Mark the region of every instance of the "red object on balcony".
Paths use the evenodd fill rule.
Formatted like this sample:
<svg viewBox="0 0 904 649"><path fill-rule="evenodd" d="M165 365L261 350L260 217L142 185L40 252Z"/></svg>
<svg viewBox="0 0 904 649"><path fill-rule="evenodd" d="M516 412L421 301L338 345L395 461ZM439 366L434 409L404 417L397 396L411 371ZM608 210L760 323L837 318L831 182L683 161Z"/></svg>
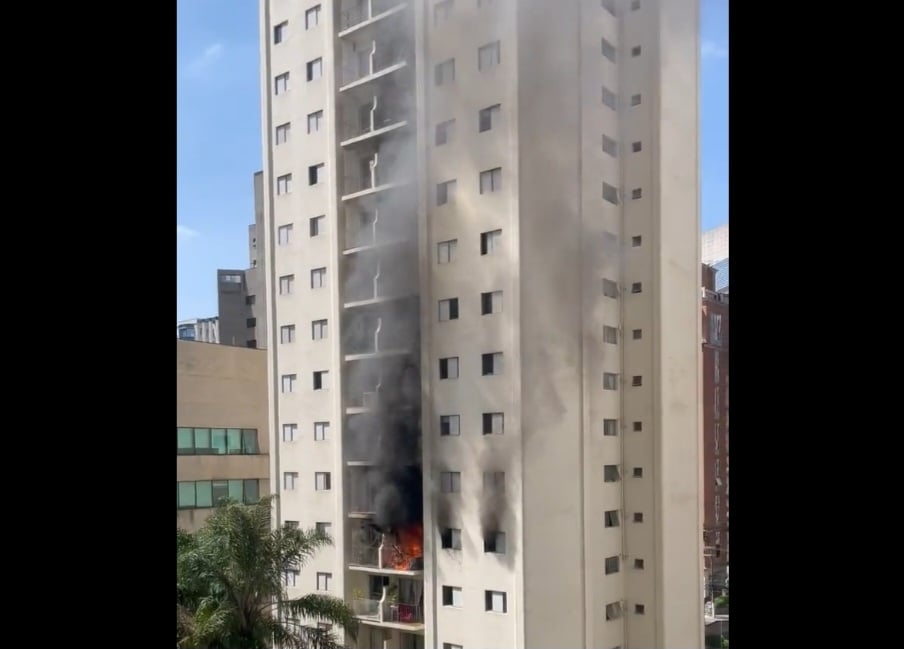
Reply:
<svg viewBox="0 0 904 649"><path fill-rule="evenodd" d="M398 608L398 621L402 623L414 623L416 620L416 611L415 607L408 605L400 604Z"/></svg>

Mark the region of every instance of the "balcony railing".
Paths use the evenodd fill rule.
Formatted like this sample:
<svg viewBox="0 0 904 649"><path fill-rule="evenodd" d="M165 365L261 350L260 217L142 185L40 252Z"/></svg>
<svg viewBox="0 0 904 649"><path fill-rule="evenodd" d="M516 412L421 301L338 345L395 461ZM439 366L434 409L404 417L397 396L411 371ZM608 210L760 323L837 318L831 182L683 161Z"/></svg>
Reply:
<svg viewBox="0 0 904 649"><path fill-rule="evenodd" d="M374 568L380 568L380 547L368 546L360 544L352 544L351 555L351 559L350 564Z"/></svg>
<svg viewBox="0 0 904 649"><path fill-rule="evenodd" d="M378 16L396 7L405 4L399 0L366 0L363 2L359 2L358 6L345 10L340 13L339 27L340 31L344 31L376 16Z"/></svg>
<svg viewBox="0 0 904 649"><path fill-rule="evenodd" d="M407 52L404 48L387 44L379 44L374 40L367 51L361 52L342 68L341 85L346 86L381 72L407 60Z"/></svg>
<svg viewBox="0 0 904 649"><path fill-rule="evenodd" d="M406 624L414 624L423 623L423 607L417 605L401 603L384 603L382 607L383 616L382 621Z"/></svg>
<svg viewBox="0 0 904 649"><path fill-rule="evenodd" d="M352 609L355 615L360 617L373 618L380 620L382 611L381 606L381 600L377 599L366 599L356 598L352 600Z"/></svg>
<svg viewBox="0 0 904 649"><path fill-rule="evenodd" d="M352 546L350 563L354 565L382 570L388 570L418 572L423 570L423 556L415 556L400 549L391 536L381 535L381 540L378 547L355 542Z"/></svg>

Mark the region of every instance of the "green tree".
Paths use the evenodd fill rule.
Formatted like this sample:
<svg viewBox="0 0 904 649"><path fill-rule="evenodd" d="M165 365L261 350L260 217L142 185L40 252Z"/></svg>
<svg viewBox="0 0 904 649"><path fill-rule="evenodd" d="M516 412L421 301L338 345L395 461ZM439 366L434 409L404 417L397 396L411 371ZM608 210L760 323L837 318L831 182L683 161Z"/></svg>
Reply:
<svg viewBox="0 0 904 649"><path fill-rule="evenodd" d="M341 627L354 638L358 623L351 609L341 599L315 594L289 600L284 583L285 571L302 567L321 547L333 543L328 536L318 531L285 528L272 530L270 520L272 497L267 497L253 505L244 505L230 501L223 501L198 532L191 534L177 528L177 648L182 649L266 649L271 646L293 649L333 649L338 647L329 632L316 628L316 622L326 622ZM293 623L288 620L304 621L312 626ZM276 615L275 604L281 614Z"/></svg>

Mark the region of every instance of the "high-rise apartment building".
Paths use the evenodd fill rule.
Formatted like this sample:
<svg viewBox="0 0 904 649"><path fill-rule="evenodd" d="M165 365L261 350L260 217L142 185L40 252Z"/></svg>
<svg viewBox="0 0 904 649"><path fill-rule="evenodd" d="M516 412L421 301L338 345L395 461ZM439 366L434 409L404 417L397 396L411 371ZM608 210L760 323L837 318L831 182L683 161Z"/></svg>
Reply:
<svg viewBox="0 0 904 649"><path fill-rule="evenodd" d="M729 295L716 291L717 268L702 264L702 274L703 382L704 506L704 541L706 548L706 565L710 578L723 584L729 562Z"/></svg>
<svg viewBox="0 0 904 649"><path fill-rule="evenodd" d="M310 0L261 0L264 224L257 237L265 260L274 488L279 493L277 521L328 530L336 543L288 578L291 595L322 591L349 600L362 621L357 648L561 647L698 649L703 645L699 239L697 154L698 0Z"/></svg>

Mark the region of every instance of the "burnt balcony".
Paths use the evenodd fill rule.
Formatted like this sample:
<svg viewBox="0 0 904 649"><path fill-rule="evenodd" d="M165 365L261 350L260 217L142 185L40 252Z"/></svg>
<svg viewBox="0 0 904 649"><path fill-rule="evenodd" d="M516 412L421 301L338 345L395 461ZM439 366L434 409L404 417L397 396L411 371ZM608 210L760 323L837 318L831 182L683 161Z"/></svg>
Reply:
<svg viewBox="0 0 904 649"><path fill-rule="evenodd" d="M344 308L362 307L376 303L396 300L416 295L418 288L417 266L404 249L393 248L394 255L384 254L384 249L368 254L362 254L346 257L346 280L343 293Z"/></svg>
<svg viewBox="0 0 904 649"><path fill-rule="evenodd" d="M346 0L341 3L338 25L340 38L360 31L368 25L373 24L400 13L405 9L406 3L399 0Z"/></svg>
<svg viewBox="0 0 904 649"><path fill-rule="evenodd" d="M340 73L340 92L346 92L392 74L405 68L410 57L409 49L401 40L388 38L381 40L360 41L346 44L342 50L342 59L343 63Z"/></svg>
<svg viewBox="0 0 904 649"><path fill-rule="evenodd" d="M343 161L345 172L343 180L342 200L347 201L365 194L384 191L406 183L411 177L410 171L406 165L399 163L399 157L374 152L361 155L346 155Z"/></svg>
<svg viewBox="0 0 904 649"><path fill-rule="evenodd" d="M365 466L354 466L347 469L348 477L347 489L348 493L348 516L354 518L372 518L376 510L376 498L379 488L381 476L374 468Z"/></svg>
<svg viewBox="0 0 904 649"><path fill-rule="evenodd" d="M343 318L342 335L342 348L346 361L359 360L370 357L405 354L416 348L416 339L418 328L418 313L413 310L417 306L404 304L392 309L380 304L369 308L352 311Z"/></svg>
<svg viewBox="0 0 904 649"><path fill-rule="evenodd" d="M347 116L343 122L341 132L341 147L351 147L400 130L408 125L408 116L407 111L398 100L389 99L391 95L387 92L384 96L372 96L359 106L350 110L351 114Z"/></svg>
<svg viewBox="0 0 904 649"><path fill-rule="evenodd" d="M367 199L360 200L346 206L344 213L345 226L344 231L344 254L348 255L360 253L368 249L399 244L412 240L417 230L412 194L401 192L388 192L376 194Z"/></svg>
<svg viewBox="0 0 904 649"><path fill-rule="evenodd" d="M349 568L357 571L375 573L400 574L416 576L423 573L422 527L416 526L393 533L382 533L372 524L364 523L352 532L352 537Z"/></svg>

